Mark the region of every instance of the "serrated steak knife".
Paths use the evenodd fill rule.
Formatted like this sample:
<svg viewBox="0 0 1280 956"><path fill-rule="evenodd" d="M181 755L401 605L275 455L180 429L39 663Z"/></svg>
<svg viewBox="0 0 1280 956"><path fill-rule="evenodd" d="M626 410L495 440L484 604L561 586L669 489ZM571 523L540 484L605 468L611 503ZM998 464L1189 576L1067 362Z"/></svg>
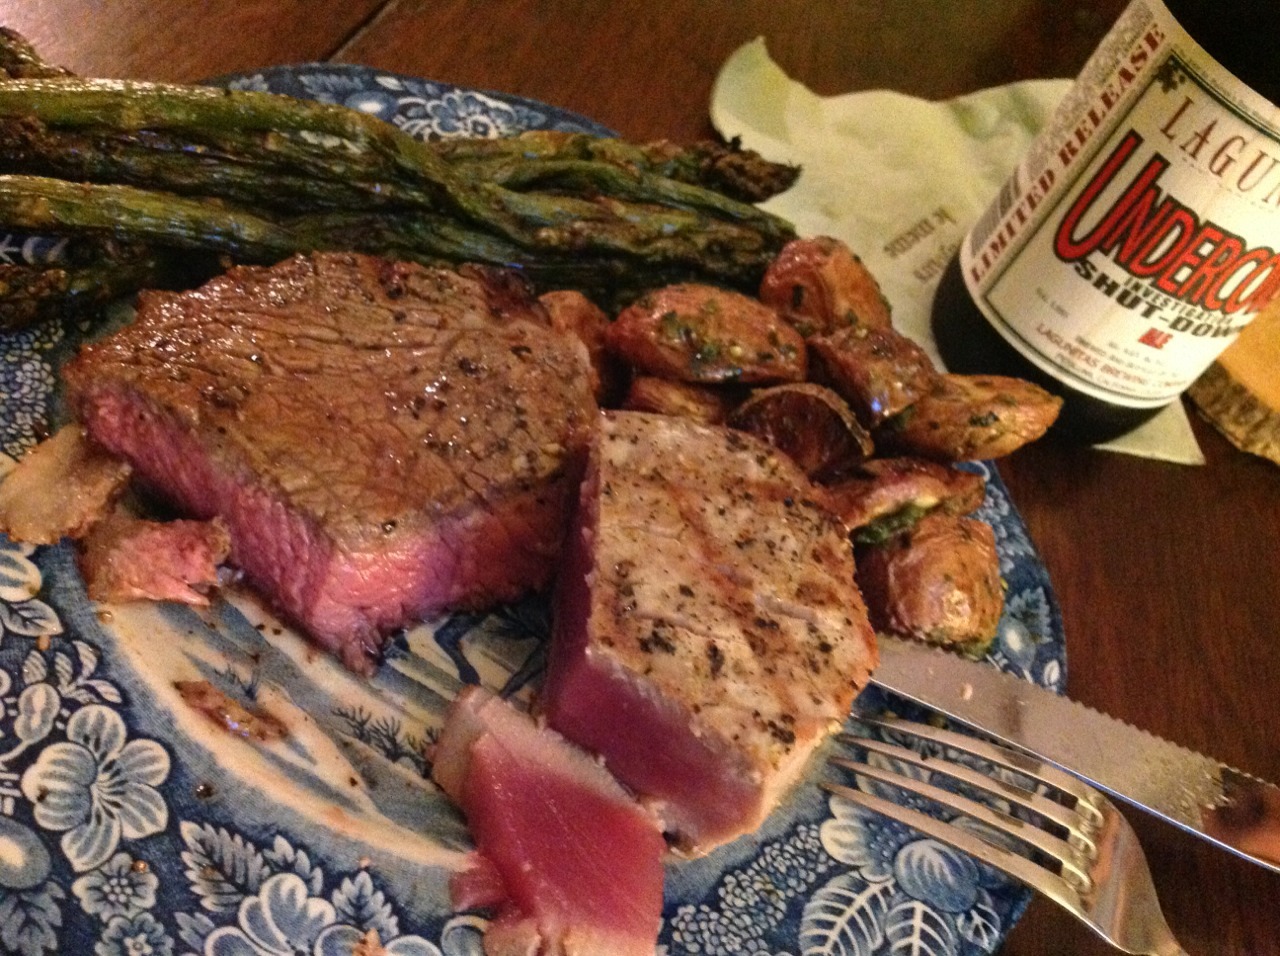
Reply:
<svg viewBox="0 0 1280 956"><path fill-rule="evenodd" d="M992 667L917 643L880 636L880 663L871 680L882 688L948 716L1056 766L1114 796L1162 818L1265 867L1280 872L1280 788Z"/></svg>

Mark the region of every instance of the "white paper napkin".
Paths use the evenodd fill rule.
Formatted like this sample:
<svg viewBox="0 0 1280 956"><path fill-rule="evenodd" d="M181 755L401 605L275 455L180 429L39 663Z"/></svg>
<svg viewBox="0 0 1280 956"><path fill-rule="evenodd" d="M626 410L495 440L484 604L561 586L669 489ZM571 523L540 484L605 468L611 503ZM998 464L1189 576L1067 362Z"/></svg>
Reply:
<svg viewBox="0 0 1280 956"><path fill-rule="evenodd" d="M935 103L884 89L822 98L787 76L770 58L763 39L757 39L736 50L721 68L712 92L710 118L719 132L772 160L799 165L803 169L795 186L763 206L791 221L802 234L842 238L867 263L892 305L895 325L939 360L929 325L930 308L938 278L971 224L988 204L1069 87L1068 80L1025 81ZM1180 402L1175 402L1139 429L1100 448L1180 463L1203 464L1204 459Z"/></svg>

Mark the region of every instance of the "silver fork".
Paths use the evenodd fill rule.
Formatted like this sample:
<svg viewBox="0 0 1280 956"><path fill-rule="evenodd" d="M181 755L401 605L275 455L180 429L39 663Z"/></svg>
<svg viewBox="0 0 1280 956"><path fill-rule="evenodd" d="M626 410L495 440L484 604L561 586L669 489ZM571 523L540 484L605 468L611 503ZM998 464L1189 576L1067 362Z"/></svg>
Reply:
<svg viewBox="0 0 1280 956"><path fill-rule="evenodd" d="M1020 817L883 766L834 757L827 761L859 775L924 797L975 820L994 831L989 839L979 830L963 828L869 792L828 781L822 783L825 790L912 827L1007 874L1062 906L1122 952L1152 956L1187 956L1170 931L1160 909L1146 859L1129 824L1113 804L1098 791L1058 769L1026 755L961 734L897 718L856 717L857 722L912 741L925 741L967 754L1011 774L984 767L980 770L943 757L860 734L840 733L839 739L871 753L944 775L997 800L1031 812ZM1028 848L1029 855L1021 855L1001 843ZM1030 783L1030 787L1011 782L1015 776Z"/></svg>

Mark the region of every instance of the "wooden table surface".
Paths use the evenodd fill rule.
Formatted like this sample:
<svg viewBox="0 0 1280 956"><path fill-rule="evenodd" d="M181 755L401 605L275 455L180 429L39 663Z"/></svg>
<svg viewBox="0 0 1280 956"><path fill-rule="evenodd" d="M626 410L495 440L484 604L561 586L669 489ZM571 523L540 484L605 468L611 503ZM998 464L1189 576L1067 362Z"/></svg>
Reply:
<svg viewBox="0 0 1280 956"><path fill-rule="evenodd" d="M883 86L926 97L944 97L1019 78L1073 76L1123 4L1118 0L808 0L199 0L0 0L0 22L27 34L48 57L86 75L188 80L283 63L331 59L528 96L589 115L630 138L696 139L712 134L706 114L712 80L728 53L760 35L784 70L823 95ZM1184 467L1041 442L1006 459L1000 467L1049 569L1066 622L1070 693L1078 699L1264 777L1280 781L1280 745L1272 710L1280 694L1280 468L1236 451L1196 420L1208 466ZM1280 878L1133 812L1170 923L1189 953L1258 956L1280 953ZM1053 905L1037 900L1003 946L1006 956L1105 954L1111 951Z"/></svg>

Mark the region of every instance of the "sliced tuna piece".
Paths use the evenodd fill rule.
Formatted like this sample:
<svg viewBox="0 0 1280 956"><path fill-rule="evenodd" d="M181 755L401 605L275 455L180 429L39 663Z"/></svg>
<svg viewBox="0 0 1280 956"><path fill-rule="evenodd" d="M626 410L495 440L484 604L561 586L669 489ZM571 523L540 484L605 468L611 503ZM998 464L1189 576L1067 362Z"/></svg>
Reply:
<svg viewBox="0 0 1280 956"><path fill-rule="evenodd" d="M478 852L474 867L456 877L451 889L455 906L495 905L499 913L484 936L487 956L653 956L661 919L664 841L656 820L633 800L596 760L501 699L475 686L465 689L450 710L434 755L433 777L464 812Z"/></svg>
<svg viewBox="0 0 1280 956"><path fill-rule="evenodd" d="M64 537L79 538L110 512L112 505L126 487L131 471L128 462L108 453L87 438L81 425L73 424L64 427L29 451L0 483L0 530L13 540L31 544L52 544Z"/></svg>
<svg viewBox="0 0 1280 956"><path fill-rule="evenodd" d="M549 583L596 415L584 346L549 327L545 309L509 279L484 270L457 272L341 253L294 258L271 268L239 267L191 292L144 294L134 324L84 350L63 370L72 406L92 437L133 464L138 477L192 518L223 517L231 534L233 561L279 608L354 670L371 670L387 634L413 619L447 609L484 607Z"/></svg>
<svg viewBox="0 0 1280 956"><path fill-rule="evenodd" d="M542 705L552 728L603 757L611 772L656 811L683 851L696 855L754 829L800 776L812 751L844 717L875 662L874 639L856 583L850 546L843 523L821 503L821 493L789 458L750 435L675 418L631 412L606 413L583 486L577 521L557 590L555 629Z"/></svg>

